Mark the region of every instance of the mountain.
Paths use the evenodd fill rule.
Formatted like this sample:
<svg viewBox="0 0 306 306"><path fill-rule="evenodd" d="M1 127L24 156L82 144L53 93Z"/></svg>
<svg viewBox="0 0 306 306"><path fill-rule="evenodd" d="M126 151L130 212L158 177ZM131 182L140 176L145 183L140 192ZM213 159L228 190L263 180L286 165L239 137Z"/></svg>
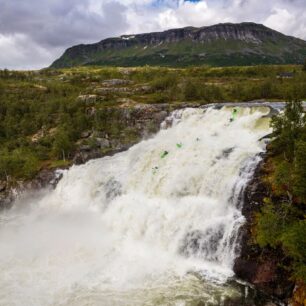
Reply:
<svg viewBox="0 0 306 306"><path fill-rule="evenodd" d="M251 23L243 23L237 24L225 23L211 26L198 28L190 27L169 30L161 32L133 35L125 35L115 38L109 38L93 44L81 44L67 49L62 56L53 63L51 67L58 68L85 65L128 66L154 65L167 66L211 65L216 66L267 64L295 64L302 63L306 57L306 41L283 34L259 24Z"/></svg>

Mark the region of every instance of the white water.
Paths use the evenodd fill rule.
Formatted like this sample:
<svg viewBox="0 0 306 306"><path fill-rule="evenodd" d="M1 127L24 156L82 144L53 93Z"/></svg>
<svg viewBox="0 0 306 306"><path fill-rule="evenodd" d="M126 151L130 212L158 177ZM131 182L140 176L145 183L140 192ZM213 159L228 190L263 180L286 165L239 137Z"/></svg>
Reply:
<svg viewBox="0 0 306 306"><path fill-rule="evenodd" d="M240 108L238 118L230 123L231 109L215 110L211 108L205 111L201 109L190 109L174 112L171 118L172 126L162 130L153 138L139 143L126 152L91 161L81 166L74 166L64 174L56 189L34 197L23 198L8 212L0 214L0 305L193 305L194 301L202 300L211 305L219 305L224 297L237 294L234 289L221 285L232 273L232 266L237 250L236 238L239 227L244 221L240 211L241 202L239 196L259 159L256 155L264 150L264 145L258 140L269 132L268 119L261 119L268 112L268 108ZM166 157L160 158L164 150L170 152ZM177 148L176 143L182 143L182 148Z"/></svg>

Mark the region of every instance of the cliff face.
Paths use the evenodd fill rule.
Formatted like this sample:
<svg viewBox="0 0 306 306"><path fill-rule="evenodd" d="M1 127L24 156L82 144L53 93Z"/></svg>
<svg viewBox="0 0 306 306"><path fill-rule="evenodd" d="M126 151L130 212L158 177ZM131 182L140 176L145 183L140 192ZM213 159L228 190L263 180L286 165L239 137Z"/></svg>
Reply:
<svg viewBox="0 0 306 306"><path fill-rule="evenodd" d="M264 202L264 198L272 198L273 194L266 184L262 181L265 174L265 167L266 159L264 158L257 168L253 177L246 187L244 195L244 204L242 212L246 219L246 222L241 230L241 251L240 256L235 260L234 271L237 277L252 284L258 290L267 296L274 297L276 305L283 305L284 302L287 305L292 297L295 285L291 279L290 260L284 253L280 247L275 249L268 247L260 248L254 240L254 230L256 223L256 215L260 210Z"/></svg>
<svg viewBox="0 0 306 306"><path fill-rule="evenodd" d="M64 54L50 66L55 68L68 67L78 65L98 65L137 66L147 64L151 65L182 66L207 64L224 66L229 65L246 65L265 63L302 63L306 55L306 41L287 36L259 24L251 23L231 24L227 23L198 28L189 27L153 33L133 35L126 35L116 38L109 38L94 44L75 46L66 50Z"/></svg>

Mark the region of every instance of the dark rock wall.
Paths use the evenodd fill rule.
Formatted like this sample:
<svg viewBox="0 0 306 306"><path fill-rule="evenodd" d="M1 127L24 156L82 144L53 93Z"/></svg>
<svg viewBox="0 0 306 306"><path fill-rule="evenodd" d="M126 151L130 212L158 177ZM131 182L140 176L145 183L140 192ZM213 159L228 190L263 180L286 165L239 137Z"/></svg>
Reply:
<svg viewBox="0 0 306 306"><path fill-rule="evenodd" d="M290 280L290 271L285 268L289 266L290 262L281 249L274 249L267 247L261 249L256 243L254 238L255 232L256 216L264 202L265 197L269 198L273 197L267 185L262 181L265 174L265 167L266 158L261 162L258 166L252 179L246 188L244 196L244 204L242 212L246 219L246 222L241 230L241 251L240 256L235 260L234 271L237 277L252 284L266 295L273 296L277 300L287 304L292 295L294 287L294 283Z"/></svg>

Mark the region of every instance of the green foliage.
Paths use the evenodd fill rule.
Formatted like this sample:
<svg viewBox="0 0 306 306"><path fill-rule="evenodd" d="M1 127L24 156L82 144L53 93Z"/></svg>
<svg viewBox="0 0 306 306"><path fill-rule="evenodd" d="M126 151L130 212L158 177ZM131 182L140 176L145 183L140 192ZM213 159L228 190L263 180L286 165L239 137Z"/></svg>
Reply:
<svg viewBox="0 0 306 306"><path fill-rule="evenodd" d="M5 149L0 151L0 179L6 180L12 177L17 179L24 178L31 178L35 174L36 174L39 169L39 164L38 159L34 153L30 149L25 148L21 149L16 149L11 152Z"/></svg>
<svg viewBox="0 0 306 306"><path fill-rule="evenodd" d="M287 160L283 160L278 163L274 165L276 165L273 176L273 181L276 188L275 190L274 190L276 194L280 195L285 191L291 190L293 184L291 170L292 172L292 165Z"/></svg>
<svg viewBox="0 0 306 306"><path fill-rule="evenodd" d="M203 93L203 89L200 83L190 80L185 84L184 91L184 96L187 101L191 101L198 100L202 98L203 98L202 91Z"/></svg>
<svg viewBox="0 0 306 306"><path fill-rule="evenodd" d="M166 76L161 76L155 79L152 83L152 88L153 90L162 91L170 89L177 86L178 80L177 76L176 75L171 73L172 74L164 75Z"/></svg>
<svg viewBox="0 0 306 306"><path fill-rule="evenodd" d="M55 136L55 139L53 143L52 152L56 158L66 160L64 159L69 158L69 157L72 152L74 148L74 144L70 137L69 136L69 132L66 131L68 130L63 129L59 129Z"/></svg>
<svg viewBox="0 0 306 306"><path fill-rule="evenodd" d="M306 142L305 140L301 140L297 142L296 147L294 165L293 173L294 179L294 183L293 190L294 194L301 198L301 199L305 204L306 202ZM306 132L305 135L306 137Z"/></svg>
<svg viewBox="0 0 306 306"><path fill-rule="evenodd" d="M286 159L291 161L293 160L296 140L300 137L306 122L305 117L303 113L302 101L291 101L286 104L286 108L283 114L276 116L272 117L271 125L273 129L273 135L275 138L272 143L273 149L277 152L284 152Z"/></svg>
<svg viewBox="0 0 306 306"><path fill-rule="evenodd" d="M305 267L306 265L306 220L298 220L301 216L297 208L287 203L280 203L280 205L269 203L264 206L260 214L257 215L256 240L260 247L270 246L273 247L282 246L285 254L293 259L293 268L295 277L306 281L306 271Z"/></svg>
<svg viewBox="0 0 306 306"><path fill-rule="evenodd" d="M274 172L271 175L274 195L282 199L286 197L287 201L281 200L278 202L270 200L266 201L257 217L256 234L256 240L260 247L268 246L273 247L281 246L287 256L292 259L292 267L295 278L306 282L306 224L304 207L306 198L306 123L301 102L297 101L292 101L287 103L284 113L277 116L272 119L273 134L274 138L272 142L273 160L272 158Z"/></svg>
<svg viewBox="0 0 306 306"><path fill-rule="evenodd" d="M306 265L306 238L305 240L306 234L306 220L300 220L302 221L295 222L289 227L287 231L283 232L281 239L284 247L289 256L290 256L298 261L299 261L303 260Z"/></svg>
<svg viewBox="0 0 306 306"><path fill-rule="evenodd" d="M262 247L269 245L275 248L280 242L279 238L284 229L283 220L279 223L280 219L279 214L275 212L274 206L270 203L265 205L262 210L261 214L257 215L257 228L256 226L257 234L256 239L258 244Z"/></svg>

